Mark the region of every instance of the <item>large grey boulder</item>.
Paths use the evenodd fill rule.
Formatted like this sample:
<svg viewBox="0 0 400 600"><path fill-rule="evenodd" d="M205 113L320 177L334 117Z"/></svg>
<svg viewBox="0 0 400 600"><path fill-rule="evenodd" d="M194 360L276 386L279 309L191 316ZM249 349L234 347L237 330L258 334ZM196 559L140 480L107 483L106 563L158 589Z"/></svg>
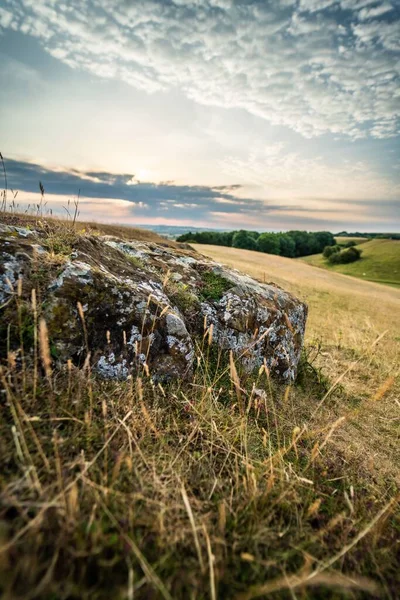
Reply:
<svg viewBox="0 0 400 600"><path fill-rule="evenodd" d="M40 315L46 318L53 358L61 363L69 359L81 365L89 352L93 369L105 378L125 378L142 368L157 380L190 377L193 371L197 345L206 336L206 343L217 344L221 349L231 350L247 372L265 363L272 373L287 381L294 380L302 346L307 314L307 306L277 286L262 284L243 274L207 260L192 250L173 248L159 244L121 240L110 236L78 235L60 228L52 232L40 227L33 230L2 225L0 229L0 302L1 334L12 338L12 329L16 329L15 312L18 279L22 278L21 302L25 303L26 318L29 322L31 288L37 288ZM0 351L4 354L7 346L3 342Z"/></svg>

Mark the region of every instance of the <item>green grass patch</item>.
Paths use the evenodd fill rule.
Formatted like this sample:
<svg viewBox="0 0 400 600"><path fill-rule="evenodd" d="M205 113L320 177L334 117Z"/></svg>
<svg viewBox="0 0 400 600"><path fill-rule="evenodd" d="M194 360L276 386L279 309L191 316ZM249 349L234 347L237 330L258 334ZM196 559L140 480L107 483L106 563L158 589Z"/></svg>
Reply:
<svg viewBox="0 0 400 600"><path fill-rule="evenodd" d="M299 259L314 266L320 267L344 274L349 275L362 279L387 285L400 286L400 241L396 240L376 239L363 242L359 247L362 252L361 259L353 263L345 264L331 265L321 254L309 256Z"/></svg>
<svg viewBox="0 0 400 600"><path fill-rule="evenodd" d="M186 315L194 310L199 304L197 297L191 292L189 286L181 282L176 282L169 280L166 285L166 291L172 301L182 313Z"/></svg>
<svg viewBox="0 0 400 600"><path fill-rule="evenodd" d="M232 283L217 273L213 271L207 271L202 274L202 278L203 286L200 292L200 298L203 300L210 300L217 301L221 299L224 294L228 289L232 287Z"/></svg>
<svg viewBox="0 0 400 600"><path fill-rule="evenodd" d="M59 226L57 227L49 228L47 236L42 242L43 245L49 253L58 256L67 257L74 251L74 247L78 240L78 236L75 230L66 226Z"/></svg>
<svg viewBox="0 0 400 600"><path fill-rule="evenodd" d="M138 268L142 268L145 266L143 260L138 257L134 256L130 254L125 254L125 255L127 259L134 267Z"/></svg>

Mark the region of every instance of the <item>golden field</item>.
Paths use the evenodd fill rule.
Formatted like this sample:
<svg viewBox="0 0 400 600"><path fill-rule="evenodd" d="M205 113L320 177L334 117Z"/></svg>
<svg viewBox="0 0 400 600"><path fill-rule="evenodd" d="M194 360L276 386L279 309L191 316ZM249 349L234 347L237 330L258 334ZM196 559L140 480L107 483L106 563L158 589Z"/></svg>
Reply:
<svg viewBox="0 0 400 600"><path fill-rule="evenodd" d="M399 387L400 364L400 290L379 284L368 282L311 266L301 261L262 253L225 247L204 245L193 245L196 250L206 256L244 272L261 281L274 282L306 301L309 307L309 313L306 334L306 345L313 346L320 343L321 349L317 362L333 381L338 378L347 391L360 401L360 409L355 420L350 420L342 432L341 445L367 469L378 478L388 472L395 474L399 482L400 466L400 402ZM340 404L333 409L337 416L348 411L348 406ZM328 419L332 417L330 407L324 416ZM385 385L389 388L380 398L380 392ZM372 400L379 395L379 401Z"/></svg>

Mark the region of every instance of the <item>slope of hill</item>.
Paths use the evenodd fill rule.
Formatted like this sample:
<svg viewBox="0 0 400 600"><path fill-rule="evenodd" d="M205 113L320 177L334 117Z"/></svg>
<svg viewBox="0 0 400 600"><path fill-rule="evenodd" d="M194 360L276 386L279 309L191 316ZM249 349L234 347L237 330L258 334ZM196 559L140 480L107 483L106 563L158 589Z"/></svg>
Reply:
<svg viewBox="0 0 400 600"><path fill-rule="evenodd" d="M0 481L0 597L9 598L88 598L95 600L165 598L222 599L289 598L395 598L400 584L397 556L400 516L397 508L400 462L398 416L400 323L395 318L400 308L400 290L350 278L289 259L230 248L207 246L197 249L267 283L272 280L308 301L309 311L305 345L296 382L284 386L272 377L273 364L247 371L249 355L264 340L268 347L263 357L275 350L283 360L291 351L279 344L279 332L296 339L299 311L293 311L277 331L259 325L260 314L271 320L282 310L284 293L276 289L266 309L246 291L244 276L235 276L239 290L230 290L219 266L201 260L193 253L164 247L166 240L129 243L78 231L72 224L48 223L27 231L6 227L0 279L4 294L0 304L4 354L0 364L0 452L2 471ZM216 311L238 341L250 330L250 344L242 355L227 352L219 342ZM194 323L206 307L206 317L190 351L181 344L186 329L178 328L180 314ZM173 364L183 358L194 366L189 380L168 378ZM166 358L166 379L156 380L154 367ZM94 366L105 365L113 379L99 378ZM118 363L117 348L138 360ZM134 239L149 233L125 228L123 234ZM146 244L154 255L152 263L146 253L133 252ZM203 299L199 308L195 295L200 291ZM140 326L133 322L142 314Z"/></svg>
<svg viewBox="0 0 400 600"><path fill-rule="evenodd" d="M352 243L353 241L357 244L361 244L369 241L369 238L357 237L353 237L335 236L335 240L337 244L343 244L343 245L351 241Z"/></svg>
<svg viewBox="0 0 400 600"><path fill-rule="evenodd" d="M395 400L400 390L400 323L396 316L400 314L400 290L394 288L352 278L306 264L302 261L245 250L205 245L193 245L197 250L206 256L244 272L261 281L274 282L306 301L310 307L306 334L306 346L313 347L318 355L316 362L334 381L338 378L348 393L363 401L367 401L376 395L383 384L394 377L389 395L382 401L374 406L374 410L364 412L361 419L359 414L356 422L348 422L340 440L336 440L346 455L356 455L367 469L372 456L383 470L396 471L400 481L400 471L393 461L393 453L400 431L386 427L392 418L398 418L398 407ZM327 407L325 418L339 417L349 407L339 402L335 408ZM376 339L383 334L383 340L375 343ZM400 465L400 454L396 460ZM378 246L382 241L375 240Z"/></svg>
<svg viewBox="0 0 400 600"><path fill-rule="evenodd" d="M298 260L306 262L311 265L331 270L336 272L371 281L394 286L400 286L400 241L396 240L382 239L373 239L373 240L361 242L358 247L362 250L362 256L360 260L353 263L347 264L331 265L321 254L304 257Z"/></svg>
<svg viewBox="0 0 400 600"><path fill-rule="evenodd" d="M109 235L118 237L127 240L151 242L162 244L175 248L180 246L171 239L168 239L149 229L139 228L109 223L75 221L74 230L81 233L89 231L94 234ZM8 225L28 227L34 228L38 222L47 223L50 228L59 226L62 227L71 227L71 220L66 220L56 217L48 217L50 216L41 217L24 214L1 213L1 222Z"/></svg>

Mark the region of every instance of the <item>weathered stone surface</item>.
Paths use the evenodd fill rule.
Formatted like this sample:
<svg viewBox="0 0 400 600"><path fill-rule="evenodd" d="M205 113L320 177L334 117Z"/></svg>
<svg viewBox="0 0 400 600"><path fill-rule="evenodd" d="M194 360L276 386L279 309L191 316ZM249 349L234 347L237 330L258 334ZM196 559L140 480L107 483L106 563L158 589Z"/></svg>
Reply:
<svg viewBox="0 0 400 600"><path fill-rule="evenodd" d="M260 283L244 275L207 260L186 247L178 250L152 243L123 241L109 236L68 236L67 242L49 243L46 232L1 225L0 230L0 298L2 331L4 335L6 322L13 319L18 278L22 278L21 302L28 304L33 286L38 290L40 315L47 320L53 358L62 362L69 358L81 365L90 350L92 368L105 378L125 378L142 367L156 379L190 377L194 366L196 339L201 339L207 329L211 342L233 352L248 372L265 362L271 372L290 382L294 377L301 350L307 314L307 306L277 286ZM77 306L78 301L82 307L87 335L85 340L84 330ZM48 248L60 247L63 251L58 254ZM0 349L4 355L4 343Z"/></svg>

